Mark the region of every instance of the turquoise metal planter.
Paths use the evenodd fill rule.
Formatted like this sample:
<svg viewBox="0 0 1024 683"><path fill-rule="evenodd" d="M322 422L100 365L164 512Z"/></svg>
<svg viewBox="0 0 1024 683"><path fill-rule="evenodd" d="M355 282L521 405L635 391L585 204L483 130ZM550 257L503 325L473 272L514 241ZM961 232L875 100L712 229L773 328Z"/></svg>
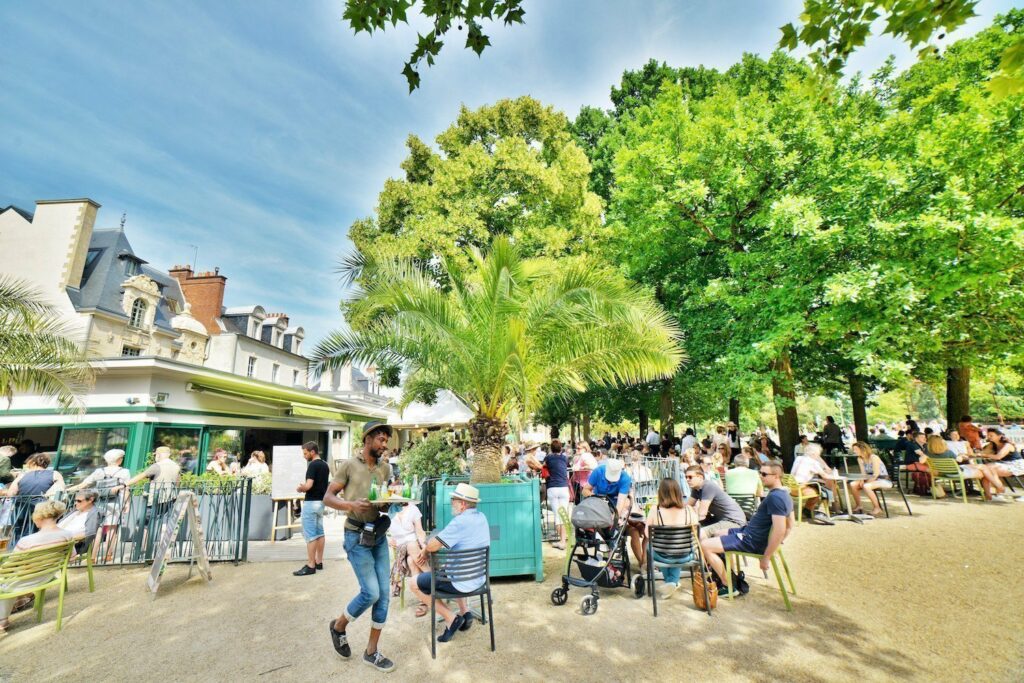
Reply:
<svg viewBox="0 0 1024 683"><path fill-rule="evenodd" d="M490 577L532 575L539 582L544 580L541 535L539 479L495 484L474 484L479 489L481 501L477 508L486 516L491 529ZM444 480L437 483L435 494L434 521L437 529L443 528L452 518L450 495L458 483Z"/></svg>

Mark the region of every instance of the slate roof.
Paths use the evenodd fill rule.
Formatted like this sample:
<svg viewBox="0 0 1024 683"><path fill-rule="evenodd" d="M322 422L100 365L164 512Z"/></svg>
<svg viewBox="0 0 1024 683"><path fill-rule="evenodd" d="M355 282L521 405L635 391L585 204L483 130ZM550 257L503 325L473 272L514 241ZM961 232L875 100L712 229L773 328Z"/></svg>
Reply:
<svg viewBox="0 0 1024 683"><path fill-rule="evenodd" d="M9 205L1 210L0 208L0 213L3 213L9 210L13 210L23 217L27 222L32 222L33 218L33 213L21 208L14 205Z"/></svg>
<svg viewBox="0 0 1024 683"><path fill-rule="evenodd" d="M67 293L76 310L95 309L127 319L121 305L123 293L122 283L128 279L125 255L134 256L141 264L138 272L150 278L160 286L162 296L156 312L154 324L158 328L177 335L169 323L174 314L168 303L168 299L176 300L180 309L184 307L185 299L177 281L166 273L149 266L136 255L121 228L94 230L89 245L89 250L98 252L91 262L87 262L80 288L67 288Z"/></svg>

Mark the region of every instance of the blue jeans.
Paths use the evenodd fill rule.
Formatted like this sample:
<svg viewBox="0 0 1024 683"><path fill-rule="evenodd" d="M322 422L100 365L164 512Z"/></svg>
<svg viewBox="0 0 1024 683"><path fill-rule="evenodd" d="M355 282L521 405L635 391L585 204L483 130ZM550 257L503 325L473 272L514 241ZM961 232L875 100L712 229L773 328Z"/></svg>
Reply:
<svg viewBox="0 0 1024 683"><path fill-rule="evenodd" d="M345 617L350 621L354 621L372 605L371 620L371 627L377 629L383 628L388 614L390 594L390 559L386 536L382 536L373 547L364 546L359 544L360 533L346 529L344 536L344 549L360 586L360 592L345 609Z"/></svg>
<svg viewBox="0 0 1024 683"><path fill-rule="evenodd" d="M664 577L665 583L678 585L680 581L681 571L681 567L662 567L661 571ZM693 554L681 558L679 557L663 556L656 552L652 551L652 557L655 562L678 563L684 563L694 560Z"/></svg>

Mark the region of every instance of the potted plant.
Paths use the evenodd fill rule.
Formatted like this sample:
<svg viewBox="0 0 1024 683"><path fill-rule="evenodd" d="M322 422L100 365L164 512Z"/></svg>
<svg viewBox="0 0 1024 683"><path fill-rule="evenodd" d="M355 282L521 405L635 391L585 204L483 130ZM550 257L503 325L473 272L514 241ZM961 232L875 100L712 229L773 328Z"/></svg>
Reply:
<svg viewBox="0 0 1024 683"><path fill-rule="evenodd" d="M275 521L273 513L273 504L271 496L271 476L269 472L253 478L249 523L248 537L249 541L263 541L270 540L272 527L276 525L284 526L287 522L287 509L283 506L279 506ZM276 534L276 540L286 540L292 536L292 529L279 529Z"/></svg>
<svg viewBox="0 0 1024 683"><path fill-rule="evenodd" d="M481 509L492 524L492 575L530 573L542 578L539 497L527 492L538 487L536 481L501 484L501 453L513 415L524 421L548 397L570 397L591 387L645 382L673 375L683 358L677 325L650 295L598 261L583 257L559 260L524 258L512 240L498 236L486 255L474 246L469 255L470 267L464 272L450 258L437 265L387 259L374 259L362 254L346 261L344 276L365 283L348 303L348 311L370 322L361 329L335 331L318 345L313 355L313 374L352 362L402 365L407 373L400 408L420 399L429 402L439 390L448 389L475 412L469 426L473 454L470 479L481 491ZM504 566L506 557L529 557ZM503 512L489 508L494 501L501 501Z"/></svg>

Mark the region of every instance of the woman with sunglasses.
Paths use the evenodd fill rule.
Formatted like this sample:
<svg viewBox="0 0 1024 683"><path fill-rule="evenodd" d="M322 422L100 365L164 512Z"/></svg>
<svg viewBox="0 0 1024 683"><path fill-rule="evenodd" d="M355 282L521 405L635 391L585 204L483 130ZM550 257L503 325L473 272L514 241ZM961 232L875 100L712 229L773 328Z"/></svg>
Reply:
<svg viewBox="0 0 1024 683"><path fill-rule="evenodd" d="M74 499L74 509L59 520L57 524L60 528L71 533L74 538L80 542L76 544L75 550L76 554L81 554L88 545L90 539L96 536L99 526L99 512L95 505L98 495L95 489L88 489L77 492Z"/></svg>

